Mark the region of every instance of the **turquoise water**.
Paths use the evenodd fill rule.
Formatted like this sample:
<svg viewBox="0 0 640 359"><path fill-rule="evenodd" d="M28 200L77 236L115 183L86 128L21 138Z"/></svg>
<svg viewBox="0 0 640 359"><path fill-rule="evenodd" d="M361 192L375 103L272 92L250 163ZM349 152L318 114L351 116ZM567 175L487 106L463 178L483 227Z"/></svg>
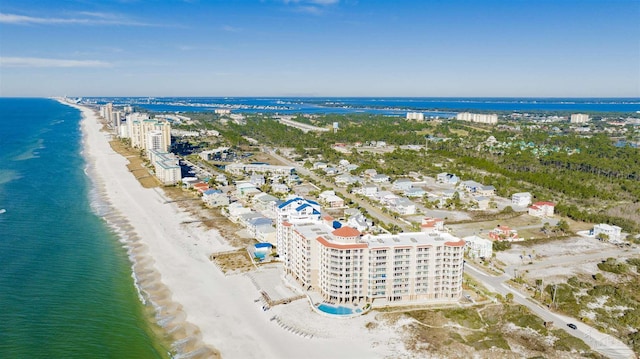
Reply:
<svg viewBox="0 0 640 359"><path fill-rule="evenodd" d="M351 308L343 306L336 306L323 303L317 306L318 309L323 312L334 315L351 315L355 313L359 313L363 311L360 309L355 309L355 311Z"/></svg>
<svg viewBox="0 0 640 359"><path fill-rule="evenodd" d="M100 205L85 171L86 165L81 153L80 111L48 99L14 99L0 98L0 209L7 209L0 217L0 358L165 358L167 351L154 332L155 326L150 323L150 311L140 302L131 274L131 265L126 252L116 236L96 213Z"/></svg>

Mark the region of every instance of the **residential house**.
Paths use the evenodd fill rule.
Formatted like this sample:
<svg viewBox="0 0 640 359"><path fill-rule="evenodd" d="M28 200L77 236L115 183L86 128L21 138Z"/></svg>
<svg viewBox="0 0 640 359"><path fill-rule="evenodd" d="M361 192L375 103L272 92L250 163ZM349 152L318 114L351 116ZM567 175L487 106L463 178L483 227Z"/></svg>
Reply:
<svg viewBox="0 0 640 359"><path fill-rule="evenodd" d="M476 196L471 199L473 202L477 204L479 210L485 210L489 208L490 198L489 198L485 196Z"/></svg>
<svg viewBox="0 0 640 359"><path fill-rule="evenodd" d="M601 223L602 224L596 224L590 232L590 234L596 237L601 234L606 235L608 240L612 242L617 242L621 241L622 237L622 229L618 226Z"/></svg>
<svg viewBox="0 0 640 359"><path fill-rule="evenodd" d="M384 204L389 205L396 199L400 197L389 191L378 191L376 195L375 196L378 201Z"/></svg>
<svg viewBox="0 0 640 359"><path fill-rule="evenodd" d="M290 189L286 184L276 183L272 185L272 191L275 193L287 193L291 190Z"/></svg>
<svg viewBox="0 0 640 359"><path fill-rule="evenodd" d="M266 193L259 193L254 196L252 200L255 209L259 211L265 211L269 210L273 208L272 203L272 202L276 202L279 200L278 198Z"/></svg>
<svg viewBox="0 0 640 359"><path fill-rule="evenodd" d="M445 190L441 192L441 194L443 199L450 199L454 198L455 194L457 193L460 199L462 196L462 195L459 191L455 190Z"/></svg>
<svg viewBox="0 0 640 359"><path fill-rule="evenodd" d="M335 177L334 180L337 186L346 186L358 183L360 179L359 177L345 173L346 174L341 174Z"/></svg>
<svg viewBox="0 0 640 359"><path fill-rule="evenodd" d="M377 186L373 184L366 184L359 188L359 192L363 195L368 197L372 197L376 196L379 190Z"/></svg>
<svg viewBox="0 0 640 359"><path fill-rule="evenodd" d="M489 237L493 240L498 240L503 241L501 240L512 241L521 241L522 239L518 237L517 231L507 226L501 226L499 225L495 228L489 232Z"/></svg>
<svg viewBox="0 0 640 359"><path fill-rule="evenodd" d="M393 182L392 186L392 190L399 191L404 191L409 189L412 188L413 183L411 179L407 178L400 178Z"/></svg>
<svg viewBox="0 0 640 359"><path fill-rule="evenodd" d="M262 227L269 226L273 227L273 223L272 219L270 219L258 214L260 216L253 216L246 221L246 228L252 237L257 238L257 229Z"/></svg>
<svg viewBox="0 0 640 359"><path fill-rule="evenodd" d="M417 187L415 188L410 188L405 190L404 192L404 196L412 198L419 198L424 196L427 192L422 188Z"/></svg>
<svg viewBox="0 0 640 359"><path fill-rule="evenodd" d="M470 180L461 182L460 187L463 189L467 192L471 193L475 193L483 186L482 184L475 181Z"/></svg>
<svg viewBox="0 0 640 359"><path fill-rule="evenodd" d="M496 195L495 194L495 187L490 185L486 186L483 185L479 187L481 188L477 188L475 192L477 194L481 196L488 196L488 197Z"/></svg>
<svg viewBox="0 0 640 359"><path fill-rule="evenodd" d="M493 245L492 241L475 235L471 236L465 237L463 239L465 242L466 249L469 257L474 259L477 258L491 258Z"/></svg>
<svg viewBox="0 0 640 359"><path fill-rule="evenodd" d="M219 190L211 189L204 191L202 199L206 206L213 208L223 206L229 205L229 198L226 194Z"/></svg>
<svg viewBox="0 0 640 359"><path fill-rule="evenodd" d="M416 204L407 198L399 197L392 201L391 201L390 205L391 209L398 213L402 215L411 215L416 213Z"/></svg>
<svg viewBox="0 0 640 359"><path fill-rule="evenodd" d="M276 228L271 224L262 224L264 225L259 225L255 227L255 234L254 236L257 241L264 243L270 243L275 246L276 242Z"/></svg>
<svg viewBox="0 0 640 359"><path fill-rule="evenodd" d="M346 223L347 226L354 228L361 232L364 232L368 230L372 225L372 223L368 220L366 218L362 213L358 213L358 214L350 216Z"/></svg>
<svg viewBox="0 0 640 359"><path fill-rule="evenodd" d="M184 187L188 189L193 188L193 185L197 183L200 183L200 180L196 177L184 177L181 179L181 183L182 181Z"/></svg>
<svg viewBox="0 0 640 359"><path fill-rule="evenodd" d="M376 175L377 175L377 171L374 169L365 169L363 173L365 177L371 178L372 177Z"/></svg>
<svg viewBox="0 0 640 359"><path fill-rule="evenodd" d="M369 179L374 183L385 183L389 181L389 176L384 174L377 174L373 176Z"/></svg>
<svg viewBox="0 0 640 359"><path fill-rule="evenodd" d="M523 207L530 205L532 202L532 195L528 192L525 192L521 193L514 193L512 196L512 203L514 206Z"/></svg>
<svg viewBox="0 0 640 359"><path fill-rule="evenodd" d="M539 217L550 217L554 215L555 203L549 202L541 201L543 202L537 202L532 205L528 208L528 214L532 216Z"/></svg>
<svg viewBox="0 0 640 359"><path fill-rule="evenodd" d="M227 186L228 185L228 181L225 175L221 174L218 174L215 178L215 182L223 186Z"/></svg>
<svg viewBox="0 0 640 359"><path fill-rule="evenodd" d="M427 232L444 231L444 220L439 218L426 217L422 219L421 226L421 232Z"/></svg>
<svg viewBox="0 0 640 359"><path fill-rule="evenodd" d="M437 182L441 183L450 184L455 184L459 182L461 180L454 174L452 174L445 172L438 174L436 178Z"/></svg>
<svg viewBox="0 0 640 359"><path fill-rule="evenodd" d="M203 194L205 191L209 189L209 188L208 184L201 182L200 182L193 185L192 188L196 190L199 194Z"/></svg>
<svg viewBox="0 0 640 359"><path fill-rule="evenodd" d="M328 164L324 162L316 162L314 163L313 164L313 169L315 170L320 169L324 169L328 167Z"/></svg>
<svg viewBox="0 0 640 359"><path fill-rule="evenodd" d="M236 195L240 198L248 198L253 196L258 193L262 192L251 183L249 182L237 182L236 185Z"/></svg>
<svg viewBox="0 0 640 359"><path fill-rule="evenodd" d="M240 215L252 212L251 208L245 207L240 203L238 202L233 202L228 205L226 211L222 212L227 216L228 216L229 220L235 223L239 223L239 217Z"/></svg>
<svg viewBox="0 0 640 359"><path fill-rule="evenodd" d="M332 176L336 175L340 172L339 171L337 168L333 167L328 167L324 168L325 175Z"/></svg>
<svg viewBox="0 0 640 359"><path fill-rule="evenodd" d="M344 170L347 172L355 171L359 166L355 164L349 164L345 166L344 165Z"/></svg>
<svg viewBox="0 0 640 359"><path fill-rule="evenodd" d="M341 208L345 206L344 200L338 196L336 195L334 191L325 191L321 193L320 192L319 198L320 202L325 204L330 208Z"/></svg>
<svg viewBox="0 0 640 359"><path fill-rule="evenodd" d="M266 183L266 180L264 176L260 174L252 174L250 177L249 182L258 188L262 186Z"/></svg>

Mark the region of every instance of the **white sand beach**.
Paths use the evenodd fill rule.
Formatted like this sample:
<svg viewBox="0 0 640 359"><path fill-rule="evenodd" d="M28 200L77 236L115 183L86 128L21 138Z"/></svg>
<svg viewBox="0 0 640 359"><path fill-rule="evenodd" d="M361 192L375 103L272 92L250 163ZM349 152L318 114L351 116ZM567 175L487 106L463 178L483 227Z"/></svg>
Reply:
<svg viewBox="0 0 640 359"><path fill-rule="evenodd" d="M365 324L376 321L371 314L348 320L327 318L313 312L305 299L263 311L259 292L249 276L241 274L225 276L208 258L211 253L233 249L215 230L207 230L195 224L183 224L191 217L172 203L166 203L161 189L144 189L126 168L127 160L112 150L108 143L111 135L101 131L102 125L92 109L64 103L82 110L85 154L89 162L89 173L101 194L114 210L105 217L110 224L120 231L129 247L138 284L149 299L160 308L159 321L169 331L185 338L176 344L179 351L191 353L187 357L216 357L216 350L224 358L404 358L411 357L400 339L401 334L398 325L379 325L374 329L366 329Z"/></svg>

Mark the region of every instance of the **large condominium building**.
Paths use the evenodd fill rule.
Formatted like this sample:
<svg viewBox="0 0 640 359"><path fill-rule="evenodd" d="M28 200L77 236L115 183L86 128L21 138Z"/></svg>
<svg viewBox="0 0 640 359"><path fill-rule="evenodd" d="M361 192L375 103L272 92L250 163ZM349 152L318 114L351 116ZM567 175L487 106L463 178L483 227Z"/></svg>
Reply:
<svg viewBox="0 0 640 359"><path fill-rule="evenodd" d="M281 175L289 175L295 173L295 168L291 166L281 166L258 163L249 164L243 163L233 163L225 166L225 170L230 173L235 174L258 173L269 173Z"/></svg>
<svg viewBox="0 0 640 359"><path fill-rule="evenodd" d="M149 150L148 152L151 163L154 165L155 175L162 184L167 185L172 185L178 183L181 179L181 169L178 158L173 153L169 153L158 150Z"/></svg>
<svg viewBox="0 0 640 359"><path fill-rule="evenodd" d="M477 123L492 124L496 124L498 119L497 114L481 114L464 112L456 114L456 119L458 120Z"/></svg>
<svg viewBox="0 0 640 359"><path fill-rule="evenodd" d="M416 112L409 112L406 114L406 118L407 120L411 120L424 121L424 113Z"/></svg>
<svg viewBox="0 0 640 359"><path fill-rule="evenodd" d="M570 121L570 123L585 123L589 121L590 120L589 115L585 114L571 114Z"/></svg>
<svg viewBox="0 0 640 359"><path fill-rule="evenodd" d="M131 145L136 148L140 148L146 151L151 150L169 151L171 144L171 126L169 122L164 120L149 119L149 118L142 114L135 113L128 116L126 120L128 128L127 134L131 141Z"/></svg>
<svg viewBox="0 0 640 359"><path fill-rule="evenodd" d="M325 300L341 303L363 301L377 305L407 304L413 302L444 301L455 301L460 298L462 285L464 241L449 234L438 231L377 235L364 235L356 229L342 225L328 216L322 216L319 204L299 197L294 197L281 204L277 211L276 235L278 252L286 273L292 276L307 290L319 292Z"/></svg>

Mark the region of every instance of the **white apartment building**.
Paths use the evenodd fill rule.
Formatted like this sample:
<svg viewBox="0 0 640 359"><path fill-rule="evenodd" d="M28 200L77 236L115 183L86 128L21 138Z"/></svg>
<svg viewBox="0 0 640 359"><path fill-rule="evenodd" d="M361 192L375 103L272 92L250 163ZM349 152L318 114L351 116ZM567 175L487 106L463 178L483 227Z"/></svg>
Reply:
<svg viewBox="0 0 640 359"><path fill-rule="evenodd" d="M153 150L158 151L159 151L163 150L164 146L163 141L163 135L161 131L157 130L152 130L147 133L146 140L146 147L145 147L148 152Z"/></svg>
<svg viewBox="0 0 640 359"><path fill-rule="evenodd" d="M253 164L237 163L233 163L225 166L225 171L234 174L257 173L269 173L279 175L289 175L294 173L294 167L290 166L281 166L265 164Z"/></svg>
<svg viewBox="0 0 640 359"><path fill-rule="evenodd" d="M609 241L616 242L620 241L622 238L622 229L618 226L601 223L602 224L596 224L592 230L591 234L596 237L600 234L603 234L607 236Z"/></svg>
<svg viewBox="0 0 640 359"><path fill-rule="evenodd" d="M585 114L581 114L577 113L579 114L571 114L570 119L570 123L585 123L589 121L590 120L589 115Z"/></svg>
<svg viewBox="0 0 640 359"><path fill-rule="evenodd" d="M481 114L473 113L464 112L456 114L456 120L478 123L491 124L496 124L498 119L497 114Z"/></svg>
<svg viewBox="0 0 640 359"><path fill-rule="evenodd" d="M528 214L532 216L544 218L542 217L550 217L554 215L555 208L555 204L551 202L545 201L540 201L542 202L537 202L528 207Z"/></svg>
<svg viewBox="0 0 640 359"><path fill-rule="evenodd" d="M480 236L472 235L474 236L464 237L468 254L470 258L492 258L492 253L493 243L491 240L479 237Z"/></svg>
<svg viewBox="0 0 640 359"><path fill-rule="evenodd" d="M514 193L512 196L512 203L514 206L525 207L531 204L532 202L532 195L528 192L525 192L521 193Z"/></svg>
<svg viewBox="0 0 640 359"><path fill-rule="evenodd" d="M172 185L181 181L181 168L179 165L179 159L174 154L165 152L158 150L149 150L148 154L151 162L154 166L155 174L160 182L165 185Z"/></svg>
<svg viewBox="0 0 640 359"><path fill-rule="evenodd" d="M409 112L406 114L406 118L407 120L411 120L424 121L424 113L416 112Z"/></svg>
<svg viewBox="0 0 640 359"><path fill-rule="evenodd" d="M292 276L307 290L319 292L327 301L342 303L365 301L377 306L404 304L415 302L444 301L456 301L461 297L463 267L464 241L449 234L437 231L378 235L364 235L356 229L342 225L328 216L322 217L317 203L296 196L278 206L276 231L278 252L286 273Z"/></svg>
<svg viewBox="0 0 640 359"><path fill-rule="evenodd" d="M146 151L156 149L161 151L168 152L171 145L171 124L167 121L163 120L149 119L143 114L135 113L128 116L126 121L128 129L127 134L131 141L132 147L142 149ZM155 146L156 142L153 141L159 141L158 146L160 148L153 148L149 145ZM150 135L159 137L152 140L148 139Z"/></svg>

